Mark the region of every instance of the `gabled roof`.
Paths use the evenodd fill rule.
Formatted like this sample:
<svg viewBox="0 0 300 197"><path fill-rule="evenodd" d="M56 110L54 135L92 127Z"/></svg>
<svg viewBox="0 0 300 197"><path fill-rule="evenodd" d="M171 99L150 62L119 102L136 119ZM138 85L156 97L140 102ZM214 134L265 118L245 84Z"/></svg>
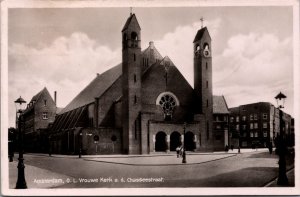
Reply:
<svg viewBox="0 0 300 197"><path fill-rule="evenodd" d="M97 74L96 78L86 87L58 114L61 114L77 108L93 102L95 101L95 98L97 98L103 94L121 75L122 73L122 64L118 64L118 65L112 68L101 74Z"/></svg>
<svg viewBox="0 0 300 197"><path fill-rule="evenodd" d="M209 36L210 37L207 27L203 27L205 28L202 28L199 30L198 31L193 42L193 43L199 40L203 37L204 33L207 32Z"/></svg>
<svg viewBox="0 0 300 197"><path fill-rule="evenodd" d="M127 20L122 30L122 32L126 29L128 28L131 23L136 23L138 26L139 30L141 30L140 26L135 15L136 14L131 14L129 18Z"/></svg>
<svg viewBox="0 0 300 197"><path fill-rule="evenodd" d="M66 112L70 111L88 104L94 102L95 98L99 97L122 75L122 63L121 63L116 66L112 68L101 74L98 74L95 79L78 94L66 107L59 112L59 114L62 114ZM142 55L147 55L145 54L150 53L149 46L148 48L143 51L142 50ZM161 57L161 56L157 50L155 50L157 54Z"/></svg>
<svg viewBox="0 0 300 197"><path fill-rule="evenodd" d="M50 95L49 92L45 86L44 88L35 95L34 95L28 104L26 110L25 108L24 113L28 112L29 110L33 109L33 108L35 104L40 98L42 94L46 94ZM50 97L52 98L51 95Z"/></svg>
<svg viewBox="0 0 300 197"><path fill-rule="evenodd" d="M45 86L42 90L32 97L31 101L29 102L37 101L42 93L45 91L48 91L46 87Z"/></svg>
<svg viewBox="0 0 300 197"><path fill-rule="evenodd" d="M228 114L231 112L229 112L227 104L225 99L224 96L215 96L214 94L213 99L213 113L216 114Z"/></svg>
<svg viewBox="0 0 300 197"><path fill-rule="evenodd" d="M56 114L59 114L63 109L64 108L58 107L56 109Z"/></svg>

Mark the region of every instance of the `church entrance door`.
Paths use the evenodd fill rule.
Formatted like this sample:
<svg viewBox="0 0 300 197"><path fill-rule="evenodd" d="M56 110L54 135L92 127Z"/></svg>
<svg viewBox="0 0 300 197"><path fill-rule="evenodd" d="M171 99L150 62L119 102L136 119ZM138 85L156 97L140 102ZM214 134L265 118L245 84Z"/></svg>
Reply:
<svg viewBox="0 0 300 197"><path fill-rule="evenodd" d="M176 151L176 148L181 146L180 136L181 136L179 132L175 131L170 135L170 151Z"/></svg>
<svg viewBox="0 0 300 197"><path fill-rule="evenodd" d="M194 135L193 133L189 131L189 133L188 131L185 135L185 147L186 151L194 151L195 147L194 139Z"/></svg>
<svg viewBox="0 0 300 197"><path fill-rule="evenodd" d="M166 141L166 134L163 132L161 131L156 134L155 149L156 152L162 152L166 151L167 146Z"/></svg>

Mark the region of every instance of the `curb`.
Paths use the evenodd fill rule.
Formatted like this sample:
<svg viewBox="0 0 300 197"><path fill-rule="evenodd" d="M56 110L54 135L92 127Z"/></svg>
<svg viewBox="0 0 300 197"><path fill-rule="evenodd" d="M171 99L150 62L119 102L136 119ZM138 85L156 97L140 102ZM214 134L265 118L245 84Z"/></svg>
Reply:
<svg viewBox="0 0 300 197"><path fill-rule="evenodd" d="M277 175L276 177L272 179L272 180L267 183L262 186L264 187L268 187L272 185L273 183L277 181L278 177ZM287 174L294 170L295 169L294 166L293 167L287 170L286 173ZM291 185L290 187L292 187Z"/></svg>
<svg viewBox="0 0 300 197"><path fill-rule="evenodd" d="M136 164L120 162L106 161L97 160L89 159L84 159L82 160L89 161L105 163L116 164L122 165L135 166L171 166L188 165L195 165L207 163L228 158L239 155L237 154L233 154L225 157L220 158L207 161L200 162L196 163L179 163L173 164L175 163L165 164Z"/></svg>

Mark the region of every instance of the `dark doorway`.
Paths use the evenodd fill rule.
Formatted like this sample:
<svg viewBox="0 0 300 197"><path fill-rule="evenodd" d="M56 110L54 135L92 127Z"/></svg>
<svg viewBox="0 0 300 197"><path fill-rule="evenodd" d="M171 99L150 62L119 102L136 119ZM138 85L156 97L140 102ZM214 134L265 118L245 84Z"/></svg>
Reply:
<svg viewBox="0 0 300 197"><path fill-rule="evenodd" d="M175 151L177 147L181 146L180 136L181 136L179 132L175 131L170 135L170 151Z"/></svg>
<svg viewBox="0 0 300 197"><path fill-rule="evenodd" d="M194 134L191 132L187 132L185 135L185 150L188 151L194 151L195 147L194 138Z"/></svg>
<svg viewBox="0 0 300 197"><path fill-rule="evenodd" d="M166 134L163 132L161 131L157 133L156 136L155 147L155 151L159 152L163 152L166 151L167 146L166 141Z"/></svg>

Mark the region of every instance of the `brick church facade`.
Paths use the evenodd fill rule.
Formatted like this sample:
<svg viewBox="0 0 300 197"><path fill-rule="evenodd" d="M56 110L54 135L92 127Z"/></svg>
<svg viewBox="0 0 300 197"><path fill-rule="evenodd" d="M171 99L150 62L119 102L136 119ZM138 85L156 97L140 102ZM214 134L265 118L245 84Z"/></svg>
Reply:
<svg viewBox="0 0 300 197"><path fill-rule="evenodd" d="M166 152L173 151L185 141L186 151L210 151L214 150L213 117L212 74L211 39L206 27L202 28L197 32L193 43L194 53L194 89L190 85L172 62L169 57L162 57L155 47L153 42L150 42L148 48L141 50L141 28L135 14L130 14L122 30L122 63L101 74L97 74L96 78L86 87L57 115L50 132L50 144L52 153L71 154L77 154L81 148L83 154L149 154L155 152ZM184 137L183 126L186 122L186 133Z"/></svg>

